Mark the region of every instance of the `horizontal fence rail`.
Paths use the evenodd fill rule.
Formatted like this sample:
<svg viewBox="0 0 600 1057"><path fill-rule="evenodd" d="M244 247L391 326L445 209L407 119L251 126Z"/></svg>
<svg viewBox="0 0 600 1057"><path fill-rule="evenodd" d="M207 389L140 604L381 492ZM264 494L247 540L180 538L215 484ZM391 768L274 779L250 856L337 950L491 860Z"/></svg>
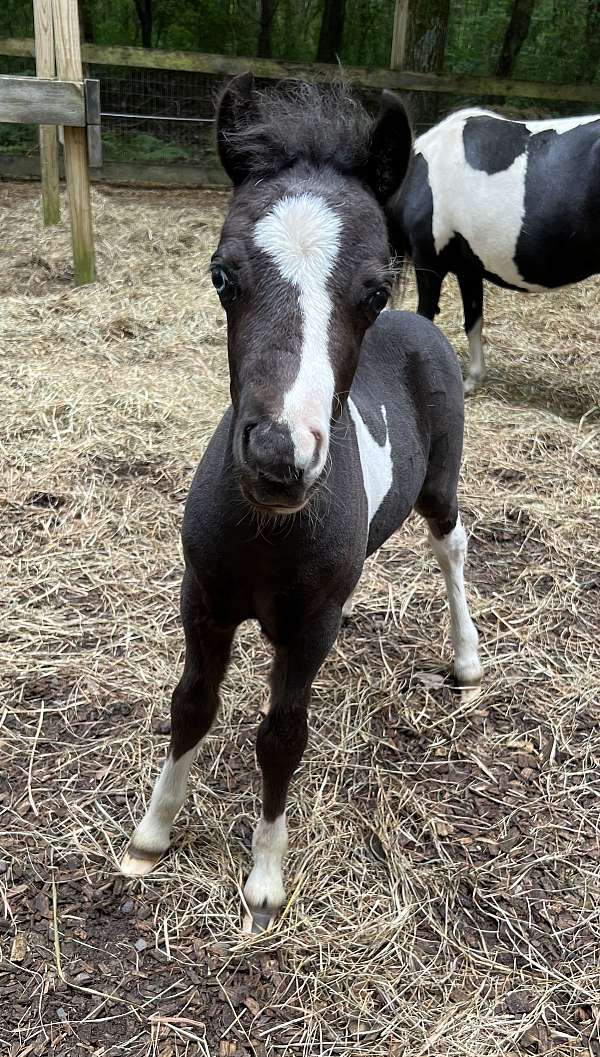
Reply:
<svg viewBox="0 0 600 1057"><path fill-rule="evenodd" d="M63 125L81 127L86 126L86 107L83 84L72 81L62 81L22 76L0 75L0 122L15 123L35 123L47 125Z"/></svg>
<svg viewBox="0 0 600 1057"><path fill-rule="evenodd" d="M224 76L232 76L251 69L258 78L272 79L301 78L319 81L331 81L343 76L345 81L373 88L401 91L427 91L472 96L492 96L600 104L600 84L569 84L549 82L536 82L457 74L441 75L411 71L348 66L341 69L329 64L286 63L267 59L119 46L82 44L82 57L85 62L101 65L133 67L192 72ZM25 39L0 39L0 56L34 57L34 40Z"/></svg>

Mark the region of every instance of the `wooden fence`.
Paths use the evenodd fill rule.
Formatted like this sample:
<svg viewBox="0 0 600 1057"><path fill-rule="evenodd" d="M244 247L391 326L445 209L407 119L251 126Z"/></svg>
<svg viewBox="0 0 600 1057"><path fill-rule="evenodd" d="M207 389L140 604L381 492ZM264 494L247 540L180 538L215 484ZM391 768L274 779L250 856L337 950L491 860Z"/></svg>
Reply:
<svg viewBox="0 0 600 1057"><path fill-rule="evenodd" d="M88 97L91 101L91 111L98 100L97 93L88 91L83 77L77 4L76 0L33 0L37 49L35 42L30 42L36 59L37 76L0 76L0 123L34 124L40 127L43 215L45 225L55 224L59 218L58 173L56 126L63 126L65 175L67 180L75 281L80 284L93 281L95 275L94 252L88 161ZM98 112L94 125L98 141L100 137Z"/></svg>
<svg viewBox="0 0 600 1057"><path fill-rule="evenodd" d="M600 105L600 84L570 84L551 82L536 82L457 74L440 75L396 69L345 66L342 73L347 82L378 89L386 88L397 91L422 91L472 96L494 96L506 98L526 98ZM256 77L268 79L301 78L323 82L339 77L338 67L327 64L288 63L267 59L119 46L81 44L82 60L96 65L119 66L203 73L218 76L232 76L251 69ZM34 40L26 39L0 39L0 56L34 57L35 52Z"/></svg>
<svg viewBox="0 0 600 1057"><path fill-rule="evenodd" d="M584 105L583 110L600 109L600 84L569 84L550 82L537 82L466 75L421 73L394 67L402 64L403 44L402 0L397 8L390 69L345 66L342 73L346 82L372 89L386 88L400 92L419 91L453 94L473 99L497 97L507 100L519 98ZM205 74L224 78L251 69L258 78L271 79L301 78L323 82L338 78L340 74L336 65L291 63L272 60L122 46L81 44L82 61L99 66L122 67ZM186 164L167 165L109 162L92 174L94 179L162 186L167 185L194 186L223 184L227 182L217 163L208 158L202 165ZM0 156L2 174L22 177L35 173L36 159ZM27 58L35 56L35 41L27 39L0 39L0 55Z"/></svg>

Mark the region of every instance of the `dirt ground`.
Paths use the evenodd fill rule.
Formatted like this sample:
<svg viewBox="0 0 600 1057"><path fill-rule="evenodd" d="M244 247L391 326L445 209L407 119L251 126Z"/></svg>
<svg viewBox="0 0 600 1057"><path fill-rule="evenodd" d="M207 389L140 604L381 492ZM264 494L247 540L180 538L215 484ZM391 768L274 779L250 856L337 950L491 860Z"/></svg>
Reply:
<svg viewBox="0 0 600 1057"><path fill-rule="evenodd" d="M240 932L240 891L249 868L251 831L260 806L253 746L260 707L265 705L269 654L254 625L241 629L219 720L200 750L188 802L176 824L173 851L145 882L125 882L115 866L150 791L168 742L168 700L181 663L179 526L191 474L227 401L225 328L206 270L227 198L221 194L127 192L108 189L94 193L99 282L81 290L71 284L68 226L41 233L37 187L0 184L0 606L0 1040L10 1057L47 1055L371 1057L486 1057L523 1054L600 1056L600 563L597 550L600 521L600 280L535 298L488 289L489 381L468 403L461 509L470 537L468 588L486 670L484 691L475 702L463 703L441 677L450 658L443 583L416 517L366 565L355 612L316 681L309 747L291 793L287 906L275 930L254 938ZM456 290L449 281L439 322L459 350L464 350Z"/></svg>

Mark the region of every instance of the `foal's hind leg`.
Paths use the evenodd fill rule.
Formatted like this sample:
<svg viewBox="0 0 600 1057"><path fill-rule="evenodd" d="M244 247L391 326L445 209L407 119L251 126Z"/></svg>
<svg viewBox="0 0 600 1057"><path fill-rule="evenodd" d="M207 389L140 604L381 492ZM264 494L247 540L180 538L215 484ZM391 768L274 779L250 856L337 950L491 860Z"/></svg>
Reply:
<svg viewBox="0 0 600 1057"><path fill-rule="evenodd" d="M336 638L340 625L341 611L337 608L311 617L311 622L292 637L286 645L278 645L271 675L271 709L260 725L257 740L257 756L263 777L263 804L262 815L253 836L253 868L244 888L244 898L250 912L244 922L245 931L258 932L267 927L285 900L282 872L282 864L287 848L287 830L285 818L286 799L291 778L300 763L308 738L307 712L313 680Z"/></svg>
<svg viewBox="0 0 600 1057"><path fill-rule="evenodd" d="M445 579L451 622L451 635L454 651L454 675L457 686L465 688L479 686L482 676L482 669L478 654L478 635L469 613L464 584L464 566L467 550L466 535L460 519L456 498L449 500L440 496L438 490L425 487L415 508L426 519L428 526L428 539Z"/></svg>
<svg viewBox="0 0 600 1057"><path fill-rule="evenodd" d="M466 534L458 514L451 529L448 521L428 518L428 539L445 579L451 622L451 634L454 652L454 675L457 686L463 688L472 688L480 685L482 675L482 669L478 654L478 635L470 615L466 598L463 573L467 550Z"/></svg>
<svg viewBox="0 0 600 1057"><path fill-rule="evenodd" d="M182 588L181 607L186 643L184 671L172 695L171 710L171 740L167 758L156 782L146 814L137 828L121 862L121 871L128 876L142 876L150 872L169 846L171 826L185 799L189 773L198 743L210 729L216 714L219 702L218 691L229 660L233 630L216 629L203 609L194 599L190 579L186 573Z"/></svg>

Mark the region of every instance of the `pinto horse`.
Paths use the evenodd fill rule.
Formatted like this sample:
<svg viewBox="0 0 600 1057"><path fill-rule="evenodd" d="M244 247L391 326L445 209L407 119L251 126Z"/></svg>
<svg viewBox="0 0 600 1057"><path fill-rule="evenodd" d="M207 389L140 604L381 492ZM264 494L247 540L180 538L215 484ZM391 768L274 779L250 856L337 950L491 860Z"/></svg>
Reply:
<svg viewBox="0 0 600 1057"><path fill-rule="evenodd" d="M211 265L212 280L227 316L231 401L204 454L188 495L183 527L185 569L180 600L186 647L184 671L172 697L171 746L146 811L120 864L126 875L146 875L169 847L172 821L184 801L189 772L199 743L214 721L236 627L255 618L274 648L270 709L257 730L257 756L263 779L262 816L253 835L253 867L244 889L246 927L258 931L268 924L285 900L281 865L287 846L285 811L289 784L308 742L307 714L312 683L334 642L365 561L416 509L427 521L431 546L445 576L450 610L456 683L471 689L481 681L477 634L468 612L463 579L466 539L458 514L457 487L463 440L463 390L457 355L437 328L421 316L384 310L393 279L383 203L404 176L411 148L411 133L405 111L396 96L384 94L378 118L372 120L342 91L303 85L261 96L247 74L230 81L219 106L217 127L220 156L235 191Z"/></svg>
<svg viewBox="0 0 600 1057"><path fill-rule="evenodd" d="M459 282L471 360L464 389L471 392L485 376L483 341L483 278L504 287L526 292L546 291L585 279L600 271L600 115L545 120L515 121L481 109L465 109L455 112L416 139L408 176L387 206L390 235L396 252L413 259L418 287L418 312L432 320L437 312L441 286L448 272L455 274Z"/></svg>

